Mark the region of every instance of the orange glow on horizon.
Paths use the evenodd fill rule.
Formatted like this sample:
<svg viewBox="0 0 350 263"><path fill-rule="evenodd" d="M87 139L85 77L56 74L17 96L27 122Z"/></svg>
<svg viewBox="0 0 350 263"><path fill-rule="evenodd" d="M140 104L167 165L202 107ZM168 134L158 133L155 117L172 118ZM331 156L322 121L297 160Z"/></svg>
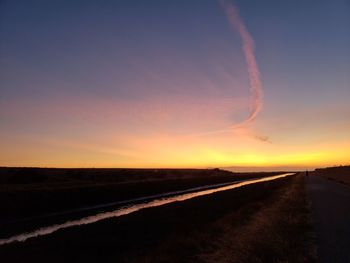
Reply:
<svg viewBox="0 0 350 263"><path fill-rule="evenodd" d="M318 30L324 19L295 31L295 18L286 24L282 21L293 16L270 15L249 17L249 8L240 14L231 1L221 0L202 5L197 1L187 4L196 9L189 9L184 3L178 8L149 8L140 7L136 13L133 8L113 8L115 15L109 12L96 12L94 8L82 8L68 26L59 20L27 11L34 23L27 23L26 18L10 12L5 20L4 41L3 77L0 101L0 166L75 167L152 167L169 168L242 166L247 167L328 166L350 164L350 122L348 65L343 57L346 50L341 48L348 34L347 27L336 33L344 23L332 27L332 32ZM317 43L330 39L328 35L343 36L336 41L330 41L309 52L308 48L314 47L314 38L307 37L314 25L314 34L327 33ZM17 36L38 35L27 39L28 45L17 45ZM92 28L86 27L87 11L97 24ZM266 19L278 19L271 28L260 27ZM174 12L173 20L164 21L165 10ZM36 20L44 18L50 22L41 29ZM127 6L134 1L120 1ZM274 14L278 9L265 8ZM25 23L27 27L16 27ZM306 41L306 46L298 45Z"/></svg>
<svg viewBox="0 0 350 263"><path fill-rule="evenodd" d="M127 143L124 149L112 144L113 138L108 138L103 142L86 144L68 140L44 140L40 138L30 143L23 141L24 148L20 152L15 148L7 148L7 156L0 156L2 161L8 159L8 163L1 163L1 165L12 166L59 167L119 167L142 168L191 168L224 167L235 166L252 167L309 166L316 167L345 164L349 163L350 150L350 143L342 144L331 144L302 146L288 145L281 146L274 143L261 142L251 136L249 131L240 131L236 134L231 133L219 136L207 137L164 135L158 135L139 137L125 136L123 140ZM17 162L20 158L23 162Z"/></svg>

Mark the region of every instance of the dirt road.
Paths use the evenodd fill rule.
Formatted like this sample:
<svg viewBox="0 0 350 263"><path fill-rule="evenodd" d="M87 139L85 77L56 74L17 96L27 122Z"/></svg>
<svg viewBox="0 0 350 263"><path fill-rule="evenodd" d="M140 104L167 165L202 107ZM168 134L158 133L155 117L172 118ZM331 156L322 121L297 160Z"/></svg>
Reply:
<svg viewBox="0 0 350 263"><path fill-rule="evenodd" d="M307 190L311 201L312 217L316 233L316 239L317 251L320 262L328 263L329 262L335 263L350 262L350 187L316 176L309 176L307 179Z"/></svg>

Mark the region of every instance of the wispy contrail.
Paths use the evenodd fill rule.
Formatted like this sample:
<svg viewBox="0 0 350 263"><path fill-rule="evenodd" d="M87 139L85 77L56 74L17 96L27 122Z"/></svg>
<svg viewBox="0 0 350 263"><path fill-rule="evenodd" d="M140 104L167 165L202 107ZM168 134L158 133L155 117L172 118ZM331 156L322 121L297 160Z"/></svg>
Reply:
<svg viewBox="0 0 350 263"><path fill-rule="evenodd" d="M228 0L218 0L220 4L224 10L227 16L229 22L232 27L237 30L241 38L242 42L242 48L246 61L249 79L251 98L250 107L250 111L249 115L246 119L239 123L223 129L200 133L195 136L204 136L212 134L223 133L229 133L241 128L244 128L245 125L253 121L257 117L258 113L262 110L263 104L263 90L262 83L260 78L260 74L254 52L254 41L251 35L248 31L242 19L239 14L238 9ZM253 137L261 141L269 142L268 137L255 135Z"/></svg>
<svg viewBox="0 0 350 263"><path fill-rule="evenodd" d="M251 98L250 111L249 115L243 122L233 126L232 128L239 126L241 126L254 120L258 114L261 110L263 105L263 92L259 69L256 60L254 52L254 41L251 35L248 31L242 19L241 18L237 9L232 3L227 0L218 0L221 5L224 9L226 13L229 22L234 29L237 30L242 40L242 47L246 61L249 77Z"/></svg>

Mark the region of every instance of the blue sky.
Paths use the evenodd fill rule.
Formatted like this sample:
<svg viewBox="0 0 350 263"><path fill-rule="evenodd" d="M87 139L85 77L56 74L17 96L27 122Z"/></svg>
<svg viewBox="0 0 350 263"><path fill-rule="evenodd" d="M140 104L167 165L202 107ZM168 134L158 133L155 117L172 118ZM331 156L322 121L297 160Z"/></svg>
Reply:
<svg viewBox="0 0 350 263"><path fill-rule="evenodd" d="M2 165L28 164L62 166L69 165L86 166L93 160L110 160L106 163L97 161L97 165L121 166L176 165L159 157L151 160L140 158L144 152L134 145L140 140L158 143L157 138L175 133L195 134L221 128L244 119L248 112L249 86L246 66L239 35L231 28L221 7L216 0L142 1L22 1L1 1L0 28L0 119L2 123L0 134L6 144L0 155ZM239 150L231 154L227 148L239 144L242 154L247 154L247 147L253 151L252 156L260 156L285 154L284 149L295 152L294 145L311 154L312 150L323 152L340 151L340 145L350 144L349 125L350 73L350 3L344 0L276 1L232 1L237 6L244 21L255 42L255 50L264 88L264 108L248 132L270 137L273 145L261 145L259 141L243 144L241 134L228 136L226 144L219 138L203 138L187 152L194 154L199 145L206 145L206 149L225 156L222 160L223 165L239 159ZM108 144L108 140L116 140L110 147L116 151L130 152L138 158L105 156L94 150ZM68 163L62 156L70 155L79 156L80 151L86 151L84 159L77 157L74 164ZM188 164L178 160L179 165L206 165L194 161ZM66 146L58 146L51 141L69 141ZM53 153L52 160L42 160L48 151ZM24 154L22 150L26 144L33 151ZM162 150L156 149L153 155L164 156ZM79 145L89 145L89 151ZM80 146L72 145L72 140Z"/></svg>

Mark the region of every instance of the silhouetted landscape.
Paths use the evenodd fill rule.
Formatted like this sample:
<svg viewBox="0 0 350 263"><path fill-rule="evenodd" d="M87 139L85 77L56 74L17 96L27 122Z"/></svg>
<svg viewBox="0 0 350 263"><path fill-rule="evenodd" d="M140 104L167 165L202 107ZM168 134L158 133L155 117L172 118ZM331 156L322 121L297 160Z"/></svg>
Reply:
<svg viewBox="0 0 350 263"><path fill-rule="evenodd" d="M32 0L0 0L0 263L85 263L89 262L144 263L350 263L350 33L350 6L348 0L277 1L273 0L66 0L54 1Z"/></svg>
<svg viewBox="0 0 350 263"><path fill-rule="evenodd" d="M177 262L181 261L212 262L219 256L237 262L246 262L255 258L279 260L296 259L312 259L310 234L311 228L307 219L307 212L302 175L296 175L289 178L281 179L202 197L195 198L185 202L178 202L157 208L142 211L123 217L105 220L94 224L60 231L51 235L30 239L22 243L15 243L1 246L0 250L3 258L17 261L26 260L44 262L48 260L54 262L93 261L100 260L123 262ZM97 209L83 212L40 218L40 215L114 201L133 198L206 185L267 177L278 173L234 173L217 169L53 169L22 168L2 168L1 208L8 221L2 223L2 238L49 223L55 223L101 211ZM118 205L101 209L104 211L118 208ZM20 221L30 216L32 220ZM38 248L41 252L35 253Z"/></svg>
<svg viewBox="0 0 350 263"><path fill-rule="evenodd" d="M17 262L28 260L32 262L95 262L99 260L110 262L215 262L219 257L221 262L318 262L318 236L313 217L313 209L310 205L309 181L311 177L334 178L341 182L349 176L350 166L317 169L308 173L298 172L286 177L266 182L255 183L234 189L197 197L183 202L178 201L152 208L145 209L123 216L112 217L85 225L79 225L56 231L51 234L30 238L22 242L12 242L0 246L1 259ZM5 240L12 236L57 224L63 224L70 220L77 220L98 214L169 197L210 189L219 188L223 185L232 185L276 176L284 172L252 173L236 173L219 169L64 169L42 168L10 168L2 167L0 171L1 184L0 203L2 214L0 225L1 233L0 239Z"/></svg>
<svg viewBox="0 0 350 263"><path fill-rule="evenodd" d="M13 220L49 213L113 202L162 193L187 189L189 188L208 185L257 178L276 174L278 173L233 173L228 171L216 169L61 169L39 168L0 168L0 199L2 200L0 207L2 214L2 220L6 219Z"/></svg>
<svg viewBox="0 0 350 263"><path fill-rule="evenodd" d="M315 169L315 170L314 174L332 180L349 185L350 185L350 167L348 166L339 166L337 167L331 167L327 168Z"/></svg>

